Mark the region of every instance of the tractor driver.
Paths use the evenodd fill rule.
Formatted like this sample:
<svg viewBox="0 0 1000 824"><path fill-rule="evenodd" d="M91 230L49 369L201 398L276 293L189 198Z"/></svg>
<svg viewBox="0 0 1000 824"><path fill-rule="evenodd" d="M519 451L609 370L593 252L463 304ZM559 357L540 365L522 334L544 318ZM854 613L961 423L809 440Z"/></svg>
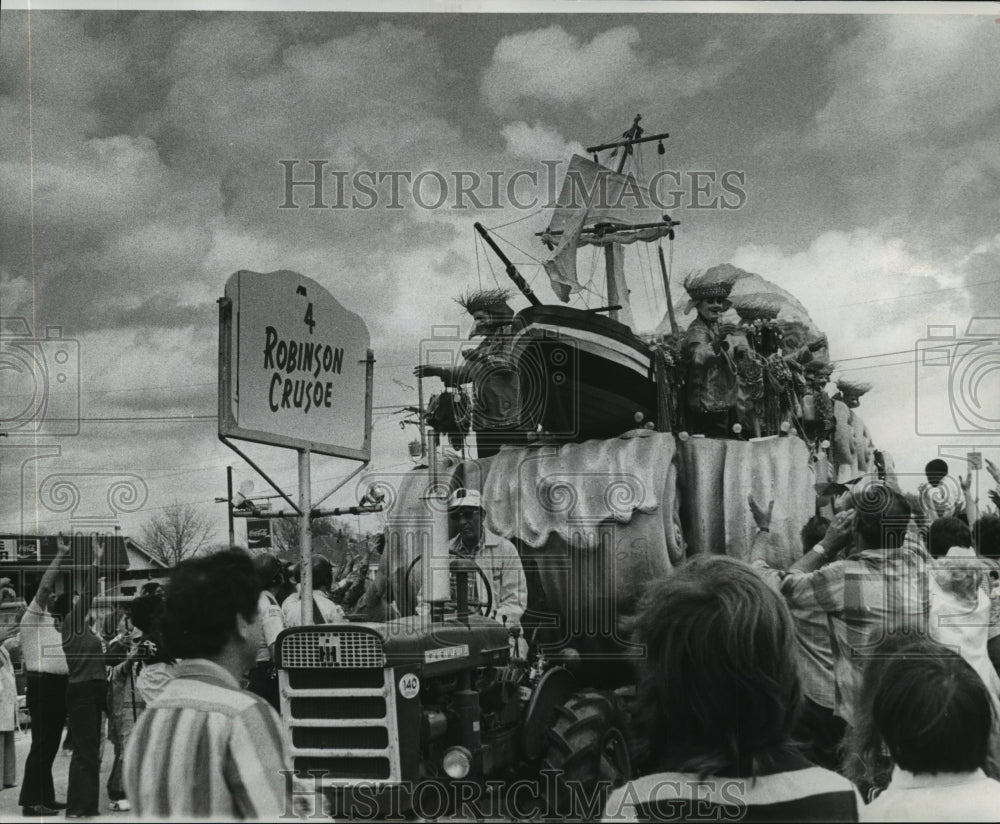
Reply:
<svg viewBox="0 0 1000 824"><path fill-rule="evenodd" d="M527 602L527 584L519 555L511 542L486 531L483 524L483 511L480 494L477 490L458 489L450 496L448 504L451 528L458 533L449 543L449 552L473 560L489 580L492 591L492 605L489 617L504 624L509 628L519 627ZM475 575L475 596L469 600L487 604L488 598L482 577ZM418 595L418 614L428 614L429 606L421 585ZM474 587L470 580L470 591Z"/></svg>

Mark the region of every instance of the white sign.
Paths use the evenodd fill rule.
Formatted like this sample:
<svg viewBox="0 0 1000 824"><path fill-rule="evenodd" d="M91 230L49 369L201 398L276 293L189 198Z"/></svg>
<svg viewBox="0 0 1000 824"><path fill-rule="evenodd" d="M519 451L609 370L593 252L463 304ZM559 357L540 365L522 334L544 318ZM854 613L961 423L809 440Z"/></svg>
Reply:
<svg viewBox="0 0 1000 824"><path fill-rule="evenodd" d="M432 663L440 661L458 658L466 658L470 655L468 645L463 644L456 646L446 647L425 651L424 658L425 663Z"/></svg>
<svg viewBox="0 0 1000 824"><path fill-rule="evenodd" d="M285 270L265 274L247 271L235 272L227 282L220 312L220 378L219 435L361 460L370 459L371 379L370 335L362 318L346 309L317 282L294 272Z"/></svg>
<svg viewBox="0 0 1000 824"><path fill-rule="evenodd" d="M400 694L403 698L408 699L414 698L419 694L420 684L419 677L415 674L410 673L402 676L398 685Z"/></svg>

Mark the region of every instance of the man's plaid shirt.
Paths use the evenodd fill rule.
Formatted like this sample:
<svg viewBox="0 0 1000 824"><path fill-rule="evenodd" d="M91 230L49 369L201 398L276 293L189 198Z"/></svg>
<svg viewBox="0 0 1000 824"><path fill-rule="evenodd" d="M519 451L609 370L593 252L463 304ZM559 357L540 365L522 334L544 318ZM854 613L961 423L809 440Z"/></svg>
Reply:
<svg viewBox="0 0 1000 824"><path fill-rule="evenodd" d="M853 722L864 667L868 659L878 655L881 644L890 638L927 633L929 617L928 555L916 542L905 542L901 548L864 550L808 573L795 571L782 574L780 589L790 607L803 610L821 610L827 614L834 655L835 713L849 723Z"/></svg>

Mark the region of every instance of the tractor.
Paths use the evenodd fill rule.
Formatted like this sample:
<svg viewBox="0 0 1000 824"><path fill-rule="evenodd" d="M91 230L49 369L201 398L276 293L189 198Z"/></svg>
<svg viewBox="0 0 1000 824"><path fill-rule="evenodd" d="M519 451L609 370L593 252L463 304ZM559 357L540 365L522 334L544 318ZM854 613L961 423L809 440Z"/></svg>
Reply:
<svg viewBox="0 0 1000 824"><path fill-rule="evenodd" d="M276 641L282 714L290 731L294 772L324 795L327 811L335 817L385 819L399 815L426 818L461 812L460 802L474 800L480 817L486 800L478 790L488 787L496 791L517 781L537 781L507 809L493 796L488 802L495 814L518 817L599 817L607 791L631 778L625 703L628 691L591 688L580 679L579 657L571 647L551 652L522 640L520 627L511 629L488 617L493 596L486 576L470 561L452 557L446 562L448 591L457 593L455 601L436 599L428 615L410 615L379 623L361 621L286 629ZM486 603L478 603L469 584L476 574L485 582ZM406 578L420 558L418 554L406 567ZM435 787L430 797L422 792L430 783Z"/></svg>
<svg viewBox="0 0 1000 824"><path fill-rule="evenodd" d="M599 818L607 791L635 776L629 709L642 650L630 644L625 630L645 582L668 574L690 554L720 550L739 558L749 551L752 528L746 495L773 496L777 503L774 525L785 545L793 547L797 528L815 511L815 472L807 445L798 438L777 436L748 442L690 438L640 428L611 440L530 449L504 449L490 458L413 469L385 480L387 523L383 576L401 617L375 623L363 621L288 629L276 641L282 714L291 732L294 771L322 787L336 816L380 818L409 808L431 819L444 810L420 808L421 786L444 787L455 799L467 798L469 789L508 790L529 780L537 803L530 815L558 818ZM475 571L462 559L448 557L449 517L439 502L459 487L481 490L488 531L515 543L525 571L528 593L523 635L484 616L491 604L476 604L467 585ZM412 579L418 563L431 591L429 615L416 615ZM517 808L501 818L529 818L522 793Z"/></svg>

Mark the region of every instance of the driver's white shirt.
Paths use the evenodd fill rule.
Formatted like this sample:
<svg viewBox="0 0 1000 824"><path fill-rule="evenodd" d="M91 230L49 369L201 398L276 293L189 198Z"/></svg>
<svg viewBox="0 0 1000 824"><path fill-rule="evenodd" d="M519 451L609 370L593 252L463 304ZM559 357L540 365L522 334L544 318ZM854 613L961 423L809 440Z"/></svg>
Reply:
<svg viewBox="0 0 1000 824"><path fill-rule="evenodd" d="M457 536L449 543L448 550L473 560L489 578L493 593L493 604L490 617L511 627L519 625L527 603L527 585L519 555L511 542L488 531L484 531L484 537L477 552L469 553L464 551L461 544L461 536ZM422 579L419 580L417 613L422 615L429 614L429 605L424 596ZM479 599L484 605L488 599L485 584L477 574L476 583ZM414 574L420 575L422 565L418 564Z"/></svg>

